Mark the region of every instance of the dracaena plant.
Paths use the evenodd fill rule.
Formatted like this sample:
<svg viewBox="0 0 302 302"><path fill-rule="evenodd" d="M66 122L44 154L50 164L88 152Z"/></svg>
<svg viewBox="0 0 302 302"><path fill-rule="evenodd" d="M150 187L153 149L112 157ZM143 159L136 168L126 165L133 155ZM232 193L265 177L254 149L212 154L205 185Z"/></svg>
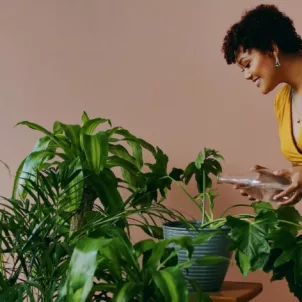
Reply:
<svg viewBox="0 0 302 302"><path fill-rule="evenodd" d="M57 300L60 287L65 284L66 276L72 254L79 241L88 235L99 236L106 230L110 231L115 230L116 234L123 234L124 240L130 236L126 229L120 228L119 221L127 221L129 226L133 224L141 227L155 237L160 237L155 224L148 222L146 218L153 216L157 218L166 219L171 213L160 204L155 203L147 207L138 209L131 207L123 210L116 214L109 214L96 203L90 211L85 211L83 216L85 224L70 233L70 226L77 211L66 211L65 204L70 202L70 184L75 182L78 173L69 175L61 165L36 172L33 179L28 178L23 187L27 194L25 199L3 198L0 211L0 252L1 256L0 269L0 301L13 302L17 301L44 302ZM114 271L109 271L105 267L100 276L108 276L108 281L116 276ZM87 254L85 266L82 262L82 269L88 264L93 253ZM91 301L105 301L101 299L97 300L98 294L96 293L91 296ZM112 259L111 267L116 268L120 263ZM109 245L111 249L118 248L113 243ZM85 301L72 299L68 301ZM131 248L129 239L127 243ZM117 253L123 251L116 249ZM75 284L71 283L74 289Z"/></svg>
<svg viewBox="0 0 302 302"><path fill-rule="evenodd" d="M24 125L40 132L43 136L39 138L31 153L21 163L16 174L12 198L19 197L24 200L28 194L26 187L30 181L35 181L36 173L51 168L57 169L64 180L69 186L64 197L64 211L68 213L75 213L71 225L71 232L84 225L85 212L91 210L96 201L100 200L102 210L109 215L117 215L130 206L137 208L148 208L154 203L160 203L165 197L165 192L170 188L171 180L162 178L167 172L168 157L160 148L156 148L144 140L137 137L122 127L112 127L110 119L100 118L90 119L84 111L81 125L75 124L67 124L58 121L54 123L52 131L46 129L40 125L26 121L21 122L17 125ZM144 152L149 152L152 158L151 163L144 161ZM127 190L129 198L124 201L121 195L121 189ZM179 178L179 172L176 168L169 173L174 178ZM118 222L121 227L127 227L127 222L122 219ZM97 128L102 125L102 129Z"/></svg>

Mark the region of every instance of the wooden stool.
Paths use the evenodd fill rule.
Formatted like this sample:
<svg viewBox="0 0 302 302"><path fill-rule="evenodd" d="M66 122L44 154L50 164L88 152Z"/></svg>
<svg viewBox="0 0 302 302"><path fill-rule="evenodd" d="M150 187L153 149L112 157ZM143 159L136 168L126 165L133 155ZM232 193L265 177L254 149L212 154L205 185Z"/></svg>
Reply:
<svg viewBox="0 0 302 302"><path fill-rule="evenodd" d="M262 290L262 284L260 283L237 282L233 281L225 281L222 286L219 292L214 292L209 294L213 302L245 302L250 301L258 295Z"/></svg>

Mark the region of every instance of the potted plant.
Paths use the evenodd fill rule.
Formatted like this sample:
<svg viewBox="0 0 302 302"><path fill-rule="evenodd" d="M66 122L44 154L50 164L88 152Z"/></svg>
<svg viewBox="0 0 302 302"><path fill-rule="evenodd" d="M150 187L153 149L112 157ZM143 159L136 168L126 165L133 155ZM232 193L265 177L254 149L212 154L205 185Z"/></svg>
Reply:
<svg viewBox="0 0 302 302"><path fill-rule="evenodd" d="M234 252L237 265L244 277L250 272L261 270L272 275L272 281L285 279L288 283L289 290L302 302L302 287L301 262L302 252L301 245L302 241L299 233L302 229L301 223L302 217L293 206L280 207L276 209L268 202L264 201L247 204L236 204L226 209L220 216L215 218L213 214L214 202L216 195L215 191L211 189L212 182L210 178L210 173L215 177L222 172L221 166L216 159L223 159L219 153L212 149L205 149L198 156L195 162L190 163L180 177L181 181L174 181L201 212L201 221L180 221L168 222L163 225L165 239L179 234L195 237L202 233L209 234L219 230L219 234L215 234L208 242L202 243L199 247L195 247L192 259L200 273L192 272L193 265L183 271L185 278L196 280L202 290L206 291L218 289L224 278L229 264L225 259L230 257ZM188 183L194 174L199 194L192 197L183 186ZM249 210L237 215L228 214L235 207ZM180 250L179 259L185 256L185 250ZM211 261L212 255L221 255L220 259L216 256L215 261ZM219 249L213 246L219 242ZM207 264L217 264L208 268ZM204 277L201 281L198 280L199 276ZM195 290L195 288L189 286L189 290ZM206 266L198 267L199 263ZM219 269L221 273L215 275Z"/></svg>
<svg viewBox="0 0 302 302"><path fill-rule="evenodd" d="M166 178L168 157L160 149L153 146L120 127L112 127L110 120L98 118L90 120L85 112L82 117L82 125L68 125L61 122L55 122L52 132L37 124L29 122L19 123L44 133L43 137L39 138L33 150L22 162L16 174L12 197L6 198L0 213L1 220L0 233L2 262L0 268L0 301L51 301L55 300L84 301L88 299L94 301L118 301L127 297L132 301L175 301L175 296L180 301L185 301L188 296L187 286L180 269L190 266L195 241L204 242L210 238L202 234L194 239L183 236L169 239L145 240L131 244L130 226L136 225L155 238L162 238L162 229L157 226L155 219L166 221L170 217L183 219L182 216L166 208L161 202L173 179L179 178L180 171L174 168L169 174L170 179ZM173 242L188 251L187 258L180 263L177 259L177 250L168 247ZM144 163L142 151L144 147L154 158L154 163ZM109 129L93 133L97 126L109 123ZM198 296L206 299L207 295L199 291ZM126 190L129 194L121 194L119 190ZM121 174L115 171L116 167L121 169ZM124 144L130 145L130 150Z"/></svg>
<svg viewBox="0 0 302 302"><path fill-rule="evenodd" d="M197 159L188 165L180 177L180 181L173 180L196 206L200 212L201 221L172 221L168 222L163 225L164 237L167 238L184 235L194 238L201 233L207 234L212 238L205 243L201 243L196 245L192 256L193 262L192 266L182 271L188 282L189 289L195 292L195 288L191 284L191 280L195 280L203 291L215 291L219 290L226 275L232 253L229 249L230 241L228 237L229 227L225 226L223 220L218 219L214 219L214 202L216 195L215 190L211 188L212 186L211 174L216 177L223 170L218 159L225 159L216 150L205 148L204 151L199 153ZM194 175L197 186L198 192L197 196L191 196L182 184L188 185ZM186 251L182 250L179 253L179 259L184 259Z"/></svg>
<svg viewBox="0 0 302 302"><path fill-rule="evenodd" d="M68 264L79 235L84 236L94 228L107 225L118 228L130 234L131 225L138 227L154 238L162 238L162 229L156 223L156 218L165 221L175 214L159 202L171 184L169 180L158 180L167 173L167 157L160 149L155 147L121 127L112 127L110 120L102 118L89 118L85 111L82 116L82 123L71 125L56 121L51 131L38 124L26 121L19 123L42 133L30 154L26 156L18 168L14 181L14 186L11 198L5 198L0 215L1 220L0 233L2 264L1 264L0 293L3 301L15 301L12 297L27 298L36 301L51 301L58 291L59 285L63 282ZM151 154L151 162L145 163L143 150ZM103 128L98 130L99 125ZM7 262L12 264L11 268Z"/></svg>

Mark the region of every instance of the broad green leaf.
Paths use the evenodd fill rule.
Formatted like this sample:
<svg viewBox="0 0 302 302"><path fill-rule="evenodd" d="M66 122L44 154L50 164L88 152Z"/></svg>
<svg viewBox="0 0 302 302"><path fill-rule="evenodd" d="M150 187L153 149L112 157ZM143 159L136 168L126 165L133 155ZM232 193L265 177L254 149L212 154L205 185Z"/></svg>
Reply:
<svg viewBox="0 0 302 302"><path fill-rule="evenodd" d="M290 231L295 237L300 230L301 230L300 223L302 220L302 218L299 212L292 206L285 206L287 207L282 207L278 208L277 213L279 222L279 226ZM290 223L286 223L279 220L287 221ZM296 224L297 226L293 225Z"/></svg>
<svg viewBox="0 0 302 302"><path fill-rule="evenodd" d="M157 267L160 263L165 251L165 250L168 246L170 247L174 247L176 251L174 252L175 256L177 253L177 249L183 248L187 250L188 259L190 259L192 255L194 248L192 238L188 236L180 236L176 237L173 237L169 239L165 239L158 242L152 251L152 254L148 261L148 265L151 267Z"/></svg>
<svg viewBox="0 0 302 302"><path fill-rule="evenodd" d="M213 255L207 254L209 255L205 255L200 257L195 261L200 265L205 266L209 266L218 264L226 262L229 262L230 260L229 258L217 255Z"/></svg>
<svg viewBox="0 0 302 302"><path fill-rule="evenodd" d="M127 140L129 142L134 141L132 142L136 142L141 145L141 146L152 154L154 155L156 154L156 150L151 144L140 138L136 137L135 138L133 137L126 137L128 138L124 140Z"/></svg>
<svg viewBox="0 0 302 302"><path fill-rule="evenodd" d="M24 188L27 179L32 179L36 173L37 170L39 166L40 165L46 160L53 157L54 153L50 151L40 150L42 151L37 151L33 152L29 155L26 158L22 164L22 170L17 172L16 178L20 172L20 176L18 178L18 194L21 198L25 198L27 194Z"/></svg>
<svg viewBox="0 0 302 302"><path fill-rule="evenodd" d="M48 136L44 136L46 137L39 138L36 143L33 149L33 152L41 151L46 150L50 152L54 152L55 155L56 148L54 147L49 148L50 142L51 142L49 137ZM17 191L20 190L19 192L25 190L21 187L18 188L20 181L21 181L21 184L25 185L25 181L23 181L20 180L21 174L24 168L24 164L27 159L26 157L19 166L16 173L14 180L14 184L13 189L12 198L16 198ZM29 173L32 173L32 171L26 171ZM30 175L28 173L27 177L27 179Z"/></svg>
<svg viewBox="0 0 302 302"><path fill-rule="evenodd" d="M243 276L247 276L251 268L251 266L249 256L239 250L237 250L235 257L237 264L240 270L243 275Z"/></svg>
<svg viewBox="0 0 302 302"><path fill-rule="evenodd" d="M39 131L43 133L49 137L52 140L59 145L59 142L53 134L49 131L41 126L37 124L26 121L18 122L16 126L20 125L24 125L27 126L32 129L35 130Z"/></svg>
<svg viewBox="0 0 302 302"><path fill-rule="evenodd" d="M97 176L104 168L107 160L108 154L108 140L107 136L105 132L99 132L99 133L95 135L91 135L83 134L83 148L85 152L86 158L91 168Z"/></svg>
<svg viewBox="0 0 302 302"><path fill-rule="evenodd" d="M55 121L53 125L53 134L55 135L59 134L63 134L63 130L61 126L61 123L59 121Z"/></svg>
<svg viewBox="0 0 302 302"><path fill-rule="evenodd" d="M65 134L65 135L76 148L80 149L80 135L81 127L78 125L70 125L61 123L61 126Z"/></svg>
<svg viewBox="0 0 302 302"><path fill-rule="evenodd" d="M97 265L97 253L101 248L105 247L111 243L112 239L99 238L97 239L86 237L79 242L73 253L70 261L66 284L65 285L61 292L61 296L67 295L67 300L74 302L85 302L88 296L93 284L94 273L96 269Z"/></svg>
<svg viewBox="0 0 302 302"><path fill-rule="evenodd" d="M134 176L137 177L139 171L137 167L127 160L124 159L116 156L111 156L107 158L106 166L109 168L115 167L119 167L124 169Z"/></svg>
<svg viewBox="0 0 302 302"><path fill-rule="evenodd" d="M256 214L259 214L261 212L273 211L274 210L272 206L269 202L255 202L250 205L253 207L253 208Z"/></svg>
<svg viewBox="0 0 302 302"><path fill-rule="evenodd" d="M175 267L169 267L163 270L158 271L153 274L153 279L156 285L164 296L166 302L181 302L188 301L188 291L185 280L179 268Z"/></svg>
<svg viewBox="0 0 302 302"><path fill-rule="evenodd" d="M298 241L296 245L294 259L294 277L295 283L300 285L300 289L301 291L302 273L302 241Z"/></svg>
<svg viewBox="0 0 302 302"><path fill-rule="evenodd" d="M185 184L187 185L190 181L193 175L198 171L196 167L194 162L191 162L186 168L184 172L184 176Z"/></svg>
<svg viewBox="0 0 302 302"><path fill-rule="evenodd" d="M135 244L134 247L137 258L138 257L148 250L150 250L154 247L156 243L151 239L146 239L141 241L140 241Z"/></svg>
<svg viewBox="0 0 302 302"><path fill-rule="evenodd" d="M144 148L150 152L154 155L155 155L156 151L154 147L150 144L144 140L140 138L136 137L127 130L122 128L115 130L116 135L117 134L123 136L129 145L131 146L131 143L135 143ZM139 151L140 153L140 150Z"/></svg>
<svg viewBox="0 0 302 302"><path fill-rule="evenodd" d="M91 135L94 131L100 124L108 122L109 125L112 126L110 119L101 118L97 118L95 119L91 119L86 121L81 130L82 133L85 134Z"/></svg>
<svg viewBox="0 0 302 302"><path fill-rule="evenodd" d="M124 302L133 301L133 299L138 293L138 286L136 283L130 282L126 282L121 286L117 287L113 297L113 300L116 302Z"/></svg>
<svg viewBox="0 0 302 302"><path fill-rule="evenodd" d="M111 215L119 214L123 210L124 206L123 200L118 190L118 186L115 175L109 169L105 169L100 172L98 176L96 175L87 178L86 182L87 181L91 187L95 192L103 205L107 213Z"/></svg>
<svg viewBox="0 0 302 302"><path fill-rule="evenodd" d="M255 221L248 221L237 218L230 216L227 217L227 223L232 229L230 235L232 239L233 243L233 248L240 251L248 256L250 260L251 266L251 270L262 269L269 256L270 251L270 247L266 239L267 234L274 229L277 223L277 218L275 212L260 212L255 219Z"/></svg>
<svg viewBox="0 0 302 302"><path fill-rule="evenodd" d="M294 249L287 249L289 250L284 250L281 255L277 258L274 264L274 267L278 267L282 265L295 259L295 254L296 250Z"/></svg>
<svg viewBox="0 0 302 302"><path fill-rule="evenodd" d="M143 159L142 146L137 142L128 141L128 143L131 147L133 152L133 156L135 159L136 167L137 165L138 169L141 169L143 165Z"/></svg>
<svg viewBox="0 0 302 302"><path fill-rule="evenodd" d="M132 164L135 163L135 158L132 156L130 154L127 149L123 146L118 144L114 145L115 144L109 144L109 152L114 155L118 157L128 161L132 163Z"/></svg>

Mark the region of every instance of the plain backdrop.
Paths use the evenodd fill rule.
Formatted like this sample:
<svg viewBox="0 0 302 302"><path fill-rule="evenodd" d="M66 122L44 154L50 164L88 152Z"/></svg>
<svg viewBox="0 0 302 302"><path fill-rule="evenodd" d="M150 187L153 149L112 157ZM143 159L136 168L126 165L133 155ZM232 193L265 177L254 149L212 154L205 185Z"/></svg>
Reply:
<svg viewBox="0 0 302 302"><path fill-rule="evenodd" d="M281 155L273 104L274 96L277 90L266 96L261 95L254 84L246 81L238 68L226 65L221 50L222 40L229 26L238 21L243 11L262 2L254 0L109 0L78 0L18 1L0 0L0 159L6 162L14 173L22 159L30 152L39 134L24 127L13 127L20 120L35 121L50 129L55 119L67 123L79 123L82 111L86 110L90 116L111 118L114 125L120 125L160 147L169 155L170 166L183 167L195 158L199 151L205 147L214 148L220 151L226 159L223 165L225 174L245 174L253 164L261 164L273 169L286 168L290 165ZM290 294L285 282L270 282L270 276L260 272L251 273L247 278L243 278L233 262L226 279L230 280L263 282L264 291L254 302L265 302L269 299L278 302L297 300ZM249 202L227 186L219 186L219 196L216 201L217 215L229 205ZM188 200L177 188L173 188L166 203L199 219L198 212ZM275 0L275 4L293 18L298 31L302 33L301 0ZM5 168L0 166L0 194L7 196L11 193L12 183ZM136 239L142 238L142 234L137 232ZM296 207L302 209L302 203Z"/></svg>

